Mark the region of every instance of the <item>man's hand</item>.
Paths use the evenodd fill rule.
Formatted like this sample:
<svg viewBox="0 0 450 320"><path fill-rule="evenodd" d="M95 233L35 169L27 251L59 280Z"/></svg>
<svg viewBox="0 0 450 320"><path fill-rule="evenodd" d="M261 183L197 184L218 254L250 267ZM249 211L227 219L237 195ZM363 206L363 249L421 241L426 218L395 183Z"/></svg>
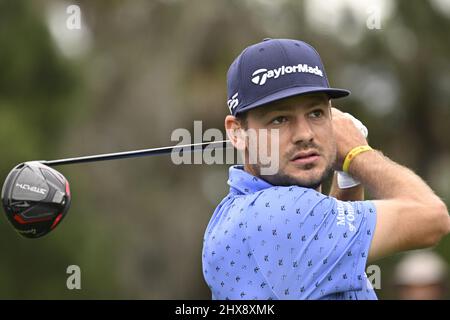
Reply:
<svg viewBox="0 0 450 320"><path fill-rule="evenodd" d="M342 171L343 162L347 154L355 147L364 145L368 145L367 141L362 132L357 127L352 119L347 115L339 110L335 108L331 108L332 116L332 122L334 134L336 140L337 148L337 156L335 168L336 171Z"/></svg>
<svg viewBox="0 0 450 320"><path fill-rule="evenodd" d="M336 176L336 180L337 184L340 189L348 189L353 188L361 184L360 183L360 182L347 173L342 171L336 171L337 175ZM368 134L368 130L364 124L349 113L344 113L344 115L350 118L354 124L367 140Z"/></svg>

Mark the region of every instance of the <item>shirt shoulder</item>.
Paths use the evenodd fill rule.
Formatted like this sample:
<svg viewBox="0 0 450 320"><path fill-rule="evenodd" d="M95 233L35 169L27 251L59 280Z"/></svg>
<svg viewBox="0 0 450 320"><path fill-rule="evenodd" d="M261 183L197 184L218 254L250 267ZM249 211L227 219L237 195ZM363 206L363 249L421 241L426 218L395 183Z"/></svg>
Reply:
<svg viewBox="0 0 450 320"><path fill-rule="evenodd" d="M304 205L314 205L321 201L332 198L313 189L296 186L274 186L247 196L253 206L264 204L264 207L268 208L277 209L276 205L294 205L300 203ZM281 211L281 206L279 208Z"/></svg>

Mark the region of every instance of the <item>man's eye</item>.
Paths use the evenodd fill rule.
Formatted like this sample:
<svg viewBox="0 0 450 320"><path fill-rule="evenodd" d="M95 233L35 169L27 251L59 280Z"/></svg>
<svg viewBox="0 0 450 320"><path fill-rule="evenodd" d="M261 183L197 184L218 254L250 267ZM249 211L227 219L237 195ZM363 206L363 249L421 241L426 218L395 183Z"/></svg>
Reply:
<svg viewBox="0 0 450 320"><path fill-rule="evenodd" d="M310 113L310 115L314 118L319 118L323 116L324 115L324 111L319 109L317 110L315 110Z"/></svg>
<svg viewBox="0 0 450 320"><path fill-rule="evenodd" d="M280 116L276 118L271 121L271 124L279 124L283 123L287 121L287 118L283 116Z"/></svg>

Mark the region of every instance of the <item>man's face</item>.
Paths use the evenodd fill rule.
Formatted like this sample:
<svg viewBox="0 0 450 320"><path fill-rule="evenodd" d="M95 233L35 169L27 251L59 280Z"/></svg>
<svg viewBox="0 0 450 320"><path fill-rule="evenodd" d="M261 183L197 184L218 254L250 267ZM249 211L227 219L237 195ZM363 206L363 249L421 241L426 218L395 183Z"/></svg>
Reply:
<svg viewBox="0 0 450 320"><path fill-rule="evenodd" d="M253 174L260 177L274 185L297 185L316 189L332 171L336 157L336 144L333 134L331 118L331 107L329 99L325 94L312 94L285 99L275 103L248 111L247 118L247 129L254 129L257 135L264 132L263 128L268 130L268 151L273 150L278 151L278 172L273 175L261 175L261 161L256 164L246 164L246 168ZM271 138L270 131L278 129L279 139L278 148L271 145ZM258 139L257 145L265 141Z"/></svg>

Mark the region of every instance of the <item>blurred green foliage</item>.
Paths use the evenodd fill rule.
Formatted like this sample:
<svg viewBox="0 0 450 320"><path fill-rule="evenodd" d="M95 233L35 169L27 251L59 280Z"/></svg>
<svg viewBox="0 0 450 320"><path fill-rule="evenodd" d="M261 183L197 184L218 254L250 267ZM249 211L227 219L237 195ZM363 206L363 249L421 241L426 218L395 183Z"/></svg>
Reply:
<svg viewBox="0 0 450 320"><path fill-rule="evenodd" d="M4 178L13 166L26 160L58 158L176 144L169 138L176 127L192 130L193 120L203 120L203 129L222 127L226 113L226 74L229 64L245 47L267 37L297 38L311 43L320 52L332 85L352 89L352 97L335 102L340 108L355 115L367 125L371 144L399 163L407 165L427 180L436 192L450 205L450 45L448 38L450 18L429 1L391 1L391 14L383 19L381 30L371 30L350 10L336 11L327 18L333 22L337 14L341 19L337 27L327 28L311 20L310 1L285 0L276 2L261 0L192 0L74 1L82 10L82 31L68 30L65 25L67 3L54 0L0 0L0 149L2 153L0 176ZM66 167L59 169L71 182L73 201L69 215L53 233L39 240L25 240L16 235L5 218L0 219L0 298L50 298L71 299L82 298L207 299L211 296L202 278L201 253L203 233L215 207L227 192L227 165L207 166L175 166L166 156ZM383 289L378 291L380 299L394 297L389 281L391 272L399 256L380 261ZM82 273L82 291L66 289L66 268L72 264L80 265ZM54 14L63 18L57 27L81 54L66 56L51 24ZM435 249L450 261L450 240L446 239Z"/></svg>

